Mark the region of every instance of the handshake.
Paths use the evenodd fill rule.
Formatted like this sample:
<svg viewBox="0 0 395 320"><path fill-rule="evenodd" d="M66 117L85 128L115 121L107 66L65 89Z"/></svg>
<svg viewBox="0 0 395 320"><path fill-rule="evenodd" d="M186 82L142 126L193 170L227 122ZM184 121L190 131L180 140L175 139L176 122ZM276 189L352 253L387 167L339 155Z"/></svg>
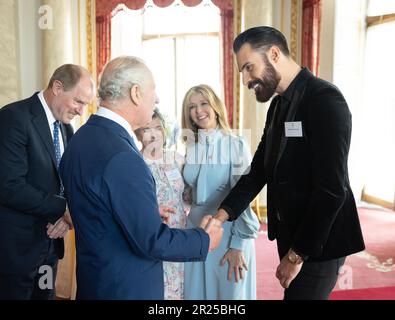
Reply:
<svg viewBox="0 0 395 320"><path fill-rule="evenodd" d="M226 212L221 209L220 209L216 216L208 215L204 216L204 217L200 225L200 227L204 229L208 234L210 238L209 251L211 251L215 249L219 246L223 233L222 223L228 219L227 214L224 215L221 211Z"/></svg>

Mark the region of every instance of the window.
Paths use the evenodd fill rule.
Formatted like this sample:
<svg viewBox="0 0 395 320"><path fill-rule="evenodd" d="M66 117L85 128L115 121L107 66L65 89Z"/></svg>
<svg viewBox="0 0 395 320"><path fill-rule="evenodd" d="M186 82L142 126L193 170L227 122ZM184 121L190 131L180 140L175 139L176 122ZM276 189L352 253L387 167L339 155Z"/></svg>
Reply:
<svg viewBox="0 0 395 320"><path fill-rule="evenodd" d="M395 62L394 58L395 50L395 41L391 38L395 33L395 1L379 0L372 0L368 2L367 15L367 26L364 71L363 101L365 108L365 137L364 141L368 147L366 154L368 166L363 198L394 209L395 187L395 93L394 86Z"/></svg>
<svg viewBox="0 0 395 320"><path fill-rule="evenodd" d="M350 180L354 193L359 201L361 195L363 200L394 209L395 185L395 93L393 82L393 75L395 71L395 43L391 37L395 32L395 2L384 0L360 0L348 1L336 0L334 62L334 83L339 86L345 96L350 108L353 122L351 146L349 158Z"/></svg>
<svg viewBox="0 0 395 320"><path fill-rule="evenodd" d="M170 122L180 123L181 117L182 100L187 90L194 85L205 83L213 87L217 94L222 98L221 73L220 61L221 59L219 34L220 30L220 18L219 9L210 2L203 1L200 5L189 8L180 3L166 8L159 8L150 2L142 10L130 10L124 6L112 19L112 58L121 55L133 55L143 58L152 71L156 81L157 93L160 100L159 107Z"/></svg>

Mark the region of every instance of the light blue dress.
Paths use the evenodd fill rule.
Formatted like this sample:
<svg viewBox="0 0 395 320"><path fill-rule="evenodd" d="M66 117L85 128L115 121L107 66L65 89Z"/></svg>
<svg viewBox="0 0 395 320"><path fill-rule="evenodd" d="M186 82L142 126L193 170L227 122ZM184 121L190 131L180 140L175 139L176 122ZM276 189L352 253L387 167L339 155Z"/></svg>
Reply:
<svg viewBox="0 0 395 320"><path fill-rule="evenodd" d="M185 262L184 298L200 300L233 300L256 299L256 279L255 240L258 234L259 221L249 206L236 221L223 223L224 233L219 247L208 254L206 261L202 262ZM215 214L220 204L240 177L250 165L251 155L249 150L243 139L229 134L225 134L217 128L209 133L200 130L197 143L189 145L187 149L186 162L183 174L185 182L192 188L192 203L187 222L187 228L199 226L204 214ZM223 267L219 263L229 248L242 250L248 267L244 279L236 283L232 274L232 281L227 280L228 268L227 261Z"/></svg>

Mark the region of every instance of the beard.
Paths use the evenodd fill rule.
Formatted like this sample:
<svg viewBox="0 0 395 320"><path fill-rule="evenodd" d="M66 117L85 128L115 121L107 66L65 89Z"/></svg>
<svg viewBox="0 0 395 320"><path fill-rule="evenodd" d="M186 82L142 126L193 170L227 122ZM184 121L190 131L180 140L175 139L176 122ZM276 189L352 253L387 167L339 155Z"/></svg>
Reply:
<svg viewBox="0 0 395 320"><path fill-rule="evenodd" d="M268 60L266 56L263 56L266 66L265 70L260 79L256 79L248 83L248 89L254 89L256 96L257 102L267 102L275 93L279 83L281 79L281 77L274 68L272 64Z"/></svg>

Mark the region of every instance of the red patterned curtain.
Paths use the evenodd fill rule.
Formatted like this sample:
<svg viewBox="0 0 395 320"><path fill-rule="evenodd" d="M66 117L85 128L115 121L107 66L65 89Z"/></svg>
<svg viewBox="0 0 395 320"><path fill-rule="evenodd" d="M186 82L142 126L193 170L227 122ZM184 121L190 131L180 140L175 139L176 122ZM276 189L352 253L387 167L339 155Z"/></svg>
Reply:
<svg viewBox="0 0 395 320"><path fill-rule="evenodd" d="M227 109L228 115L228 120L231 127L233 127L233 86L233 54L232 47L234 34L233 29L233 6L229 6L231 7L221 9L221 29L222 51L223 72L224 94L225 105Z"/></svg>
<svg viewBox="0 0 395 320"><path fill-rule="evenodd" d="M112 16L110 12L109 14L105 14L101 16L96 16L96 42L97 48L96 52L97 60L97 75L99 76L105 64L110 60L111 54L111 20Z"/></svg>
<svg viewBox="0 0 395 320"><path fill-rule="evenodd" d="M227 108L230 126L233 122L233 57L232 53L233 33L233 0L211 0L215 5L220 8L221 20L221 37L222 43L224 91L225 104ZM132 10L137 10L144 7L146 0L96 0L96 21L97 43L97 73L99 76L105 64L110 60L111 54L111 18L114 14L113 10L121 3L125 5ZM162 8L166 7L172 4L175 0L153 0L155 5ZM183 4L187 6L192 7L200 4L203 0L182 0Z"/></svg>
<svg viewBox="0 0 395 320"><path fill-rule="evenodd" d="M322 0L303 0L302 37L302 65L309 68L313 74L318 75L320 56L319 52L320 48L320 39Z"/></svg>

